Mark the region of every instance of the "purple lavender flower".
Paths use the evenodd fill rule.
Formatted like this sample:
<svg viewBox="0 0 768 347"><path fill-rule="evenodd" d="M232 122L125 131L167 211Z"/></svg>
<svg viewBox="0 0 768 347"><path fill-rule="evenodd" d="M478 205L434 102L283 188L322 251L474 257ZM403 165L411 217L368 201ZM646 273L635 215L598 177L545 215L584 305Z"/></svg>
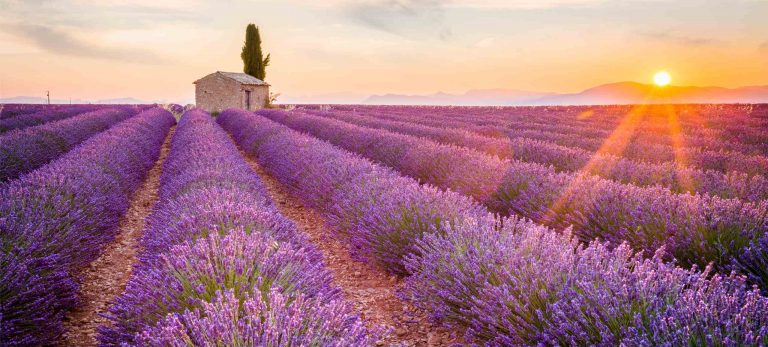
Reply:
<svg viewBox="0 0 768 347"><path fill-rule="evenodd" d="M217 292L213 301L203 303L202 307L192 311L188 310L183 313L175 313L166 317L155 327L142 331L138 338L139 345L187 346L191 345L200 346L344 346L372 346L377 339L369 335L362 323L354 316L350 315L348 305L339 300L324 302L301 295L291 298L282 294L280 290L274 288L259 295L252 296L245 295L244 299L238 299L233 291Z"/></svg>
<svg viewBox="0 0 768 347"><path fill-rule="evenodd" d="M543 343L549 345L686 345L760 345L768 342L768 300L755 289L748 289L741 277L713 275L710 267L703 272L687 270L662 262L662 250L648 260L624 244L614 248L595 241L585 248L568 233L564 235L523 220L512 219L501 220L496 226L476 221L458 225L444 235L428 234L419 243L420 252L408 259L408 268L414 275L408 278L408 287L416 303L430 310L436 318L468 327L467 338L492 345L527 345Z"/></svg>
<svg viewBox="0 0 768 347"><path fill-rule="evenodd" d="M321 300L330 300L338 298L338 290L331 286L331 275L325 270L322 262L315 261L309 255L309 251L289 243L279 242L263 233L248 233L241 228L198 237L196 241L182 243L172 247L152 262L145 262L136 267L124 293L118 298L108 317L116 323L114 327L102 330L102 342L107 344L132 341L135 334L156 324L168 314L181 313L188 309L200 308L205 303L212 302L218 291L232 290L237 298L242 301L247 296L258 296L266 294L272 287L279 288L282 293L290 297L298 293Z"/></svg>

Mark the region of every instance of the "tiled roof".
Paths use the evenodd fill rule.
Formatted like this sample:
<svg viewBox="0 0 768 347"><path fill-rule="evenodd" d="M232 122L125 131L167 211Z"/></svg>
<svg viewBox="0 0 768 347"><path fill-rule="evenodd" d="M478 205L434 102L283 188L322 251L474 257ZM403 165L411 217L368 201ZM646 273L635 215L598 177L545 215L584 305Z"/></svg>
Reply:
<svg viewBox="0 0 768 347"><path fill-rule="evenodd" d="M218 71L215 73L236 81L241 84L246 85L269 85L269 84L248 74L242 73L228 72ZM196 84L199 80L195 82Z"/></svg>

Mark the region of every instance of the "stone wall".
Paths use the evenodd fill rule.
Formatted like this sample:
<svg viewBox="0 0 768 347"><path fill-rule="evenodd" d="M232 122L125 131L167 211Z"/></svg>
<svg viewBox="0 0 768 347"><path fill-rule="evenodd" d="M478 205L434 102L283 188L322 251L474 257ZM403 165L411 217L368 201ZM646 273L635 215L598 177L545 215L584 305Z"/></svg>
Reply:
<svg viewBox="0 0 768 347"><path fill-rule="evenodd" d="M265 107L267 105L269 94L268 86L252 86L242 85L236 81L217 74L213 74L203 78L195 84L196 106L210 112L220 112L229 108L246 108L246 95L245 90L251 90L251 106L249 110L254 110Z"/></svg>
<svg viewBox="0 0 768 347"><path fill-rule="evenodd" d="M269 99L269 90L268 86L240 86L244 90L251 90L251 104L250 111L266 107L268 103ZM245 99L245 93L241 91L241 108L245 109L246 104Z"/></svg>

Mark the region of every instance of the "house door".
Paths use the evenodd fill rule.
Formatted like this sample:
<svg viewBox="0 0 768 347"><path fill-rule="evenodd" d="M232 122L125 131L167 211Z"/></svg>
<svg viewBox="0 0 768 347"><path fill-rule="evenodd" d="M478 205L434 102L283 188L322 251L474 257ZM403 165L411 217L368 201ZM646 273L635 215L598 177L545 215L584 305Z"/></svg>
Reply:
<svg viewBox="0 0 768 347"><path fill-rule="evenodd" d="M247 110L251 110L251 91L249 90L245 90L245 105Z"/></svg>

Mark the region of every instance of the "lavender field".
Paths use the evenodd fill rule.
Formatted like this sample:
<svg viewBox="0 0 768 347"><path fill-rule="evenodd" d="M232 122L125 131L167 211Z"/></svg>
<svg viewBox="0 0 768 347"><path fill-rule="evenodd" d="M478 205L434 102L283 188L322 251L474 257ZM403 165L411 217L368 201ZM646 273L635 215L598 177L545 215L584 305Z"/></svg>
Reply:
<svg viewBox="0 0 768 347"><path fill-rule="evenodd" d="M0 109L0 346L66 345L157 346L766 346L768 337L768 104L493 107L321 105L290 105L254 111L229 109L213 116L195 107L148 105L7 105Z"/></svg>

